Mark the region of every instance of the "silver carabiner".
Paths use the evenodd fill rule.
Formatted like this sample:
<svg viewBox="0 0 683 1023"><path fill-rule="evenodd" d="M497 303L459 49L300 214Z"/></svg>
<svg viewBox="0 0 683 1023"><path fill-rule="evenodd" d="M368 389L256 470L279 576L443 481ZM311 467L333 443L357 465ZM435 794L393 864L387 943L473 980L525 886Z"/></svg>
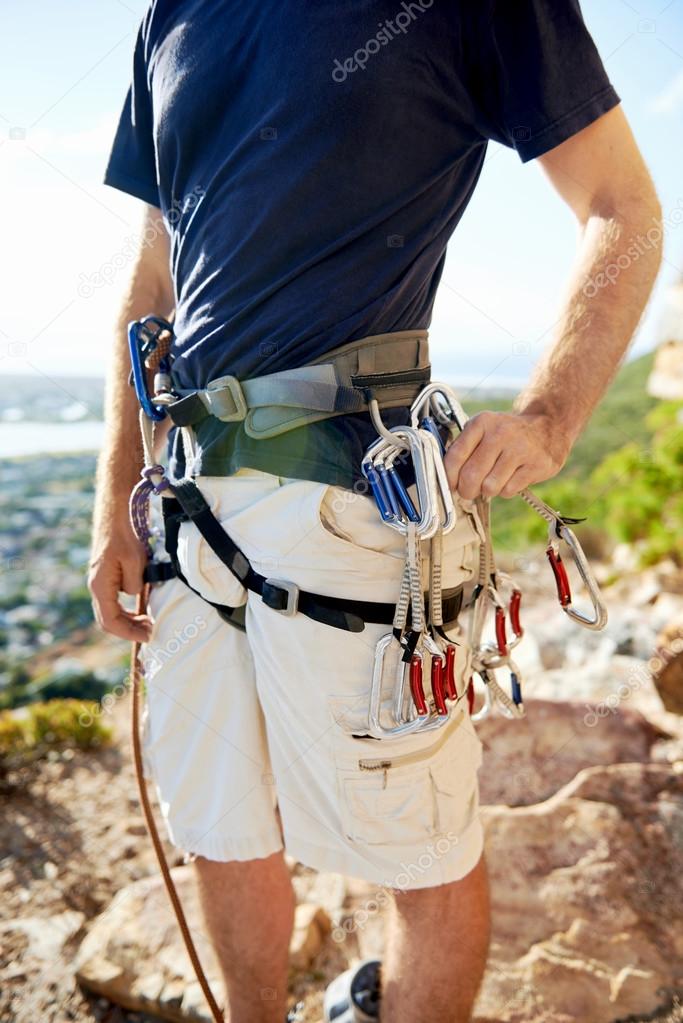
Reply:
<svg viewBox="0 0 683 1023"><path fill-rule="evenodd" d="M374 664L372 675L372 684L370 688L370 702L368 716L368 729L373 739L396 739L400 736L405 736L424 727L428 717L414 717L408 720L402 721L389 728L381 723L381 709L384 684L385 661L392 644L396 642L401 655L401 647L393 632L388 632L380 638L375 649ZM406 666L399 655L399 661L396 669L395 682L402 690L405 685Z"/></svg>
<svg viewBox="0 0 683 1023"><path fill-rule="evenodd" d="M416 651L411 658L411 663L406 664L401 657L403 649L392 631L380 638L376 645L368 717L368 729L373 739L397 739L417 731L431 731L444 725L450 718L450 707L448 714L436 713L425 696L422 686L422 671L424 664L424 656L421 651ZM383 724L381 720L386 662L393 642L397 643L399 658L394 677L394 696L392 714L395 724L390 727ZM417 669L415 661L419 662L419 692L415 688Z"/></svg>
<svg viewBox="0 0 683 1023"><path fill-rule="evenodd" d="M546 553L555 579L559 603L565 613L575 622L589 629L598 631L604 628L609 618L597 583L579 542L572 529L564 523L559 522L556 532L569 548L572 558L590 599L592 607L592 614L587 614L575 606L572 597L569 579L557 545L551 537Z"/></svg>
<svg viewBox="0 0 683 1023"><path fill-rule="evenodd" d="M417 397L411 407L411 425L416 428L421 418L429 412L433 412L438 421L443 423L454 422L462 430L468 418L452 388L444 383L435 382L427 385Z"/></svg>
<svg viewBox="0 0 683 1023"><path fill-rule="evenodd" d="M432 491L433 498L436 504L440 503L443 510L443 517L437 520L437 529L441 528L444 534L448 533L454 526L456 521L456 514L452 493L450 489L439 444L433 434L425 430L421 430L422 441L427 453L427 457L431 456L431 461L434 471L434 485Z"/></svg>

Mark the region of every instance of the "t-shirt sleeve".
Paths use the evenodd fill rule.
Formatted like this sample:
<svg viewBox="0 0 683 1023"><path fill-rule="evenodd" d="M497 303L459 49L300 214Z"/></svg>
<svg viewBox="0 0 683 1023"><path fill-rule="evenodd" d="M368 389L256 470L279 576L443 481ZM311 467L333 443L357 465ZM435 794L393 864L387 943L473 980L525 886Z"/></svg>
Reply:
<svg viewBox="0 0 683 1023"><path fill-rule="evenodd" d="M610 82L594 42L585 24L578 0L477 0L476 52L470 56L476 64L473 100L480 134L515 149L523 162L536 158L571 137L621 102Z"/></svg>
<svg viewBox="0 0 683 1023"><path fill-rule="evenodd" d="M143 22L137 37L133 62L133 79L127 94L119 121L104 178L105 183L130 194L156 207L160 207L158 176L154 144L152 100L149 84L146 55L146 22Z"/></svg>

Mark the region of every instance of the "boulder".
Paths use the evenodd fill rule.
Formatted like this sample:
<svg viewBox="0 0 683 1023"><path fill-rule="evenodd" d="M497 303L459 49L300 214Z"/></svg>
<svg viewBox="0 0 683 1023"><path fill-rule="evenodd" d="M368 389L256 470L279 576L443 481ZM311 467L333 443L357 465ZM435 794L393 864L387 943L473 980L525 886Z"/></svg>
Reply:
<svg viewBox="0 0 683 1023"><path fill-rule="evenodd" d="M664 706L668 712L683 716L683 616L679 616L663 628L657 638L657 651L656 656L660 666L653 674L653 681Z"/></svg>
<svg viewBox="0 0 683 1023"><path fill-rule="evenodd" d="M482 810L492 891L493 935L489 965L473 1019L477 1023L495 1019L499 1023L568 1023L579 1019L597 1023L610 1023L629 1014L653 1012L683 981L683 773L667 765L621 764L587 769L543 803L524 807L491 806Z"/></svg>
<svg viewBox="0 0 683 1023"><path fill-rule="evenodd" d="M512 725L501 715L494 714L478 724L478 733L484 744L485 756L480 775L480 794L483 803L503 803L513 806L537 803L550 796L586 767L624 762L642 762L650 760L651 745L667 735L635 710L622 706L617 713L596 705L536 699L526 702L526 717Z"/></svg>
<svg viewBox="0 0 683 1023"><path fill-rule="evenodd" d="M211 1021L211 1016L195 977L164 887L160 876L153 876L133 883L120 891L105 912L98 917L78 951L75 963L76 978L84 988L130 1010L149 1012L163 1019L180 1022L188 1020ZM224 999L224 988L217 962L202 923L193 867L184 866L173 869L172 873L204 969L215 996L220 1004ZM322 946L331 927L329 916L323 907L308 902L297 905L290 954L293 967L299 970L307 969Z"/></svg>

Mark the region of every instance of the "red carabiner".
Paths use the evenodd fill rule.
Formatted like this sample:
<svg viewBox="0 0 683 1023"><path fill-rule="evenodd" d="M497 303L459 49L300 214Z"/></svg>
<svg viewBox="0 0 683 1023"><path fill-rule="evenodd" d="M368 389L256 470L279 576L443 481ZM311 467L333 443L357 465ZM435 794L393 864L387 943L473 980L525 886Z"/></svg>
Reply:
<svg viewBox="0 0 683 1023"><path fill-rule="evenodd" d="M515 638L518 639L522 637L524 631L521 624L520 613L522 594L519 589L513 589L510 599L509 608L509 612L510 620Z"/></svg>
<svg viewBox="0 0 683 1023"><path fill-rule="evenodd" d="M435 705L439 716L444 716L448 714L444 690L444 663L442 657L433 656L431 664L431 687Z"/></svg>
<svg viewBox="0 0 683 1023"><path fill-rule="evenodd" d="M467 697L469 713L472 714L474 708L475 696L474 683L473 678L471 675L470 677L467 689Z"/></svg>
<svg viewBox="0 0 683 1023"><path fill-rule="evenodd" d="M426 716L429 712L424 693L422 681L422 661L421 657L417 655L413 655L410 662L409 673L409 679L411 695L419 716Z"/></svg>
<svg viewBox="0 0 683 1023"><path fill-rule="evenodd" d="M547 556L555 578L558 599L561 606L566 607L571 604L571 591L568 576L560 554L550 544L546 551Z"/></svg>
<svg viewBox="0 0 683 1023"><path fill-rule="evenodd" d="M501 606L497 606L495 612L495 631L498 650L501 657L506 657L508 654L508 647L506 629L506 618L505 609Z"/></svg>
<svg viewBox="0 0 683 1023"><path fill-rule="evenodd" d="M446 659L445 680L445 692L447 698L453 700L457 699L457 691L455 679L456 647L452 644L447 644L445 654Z"/></svg>

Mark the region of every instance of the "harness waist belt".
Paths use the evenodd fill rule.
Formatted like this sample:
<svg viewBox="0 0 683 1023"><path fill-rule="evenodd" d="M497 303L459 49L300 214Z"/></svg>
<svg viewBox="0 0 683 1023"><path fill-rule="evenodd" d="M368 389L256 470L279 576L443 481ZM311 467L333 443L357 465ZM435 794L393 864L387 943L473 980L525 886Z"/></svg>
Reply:
<svg viewBox="0 0 683 1023"><path fill-rule="evenodd" d="M175 389L181 398L167 405L168 414L177 427L195 426L210 416L224 422L243 422L245 433L256 439L267 439L304 425L335 416L366 411L371 398L376 399L380 408L398 407L411 404L430 378L427 330L415 330L375 335L351 342L329 352L309 365L240 381L235 376L223 376L210 381L205 389L194 391Z"/></svg>

